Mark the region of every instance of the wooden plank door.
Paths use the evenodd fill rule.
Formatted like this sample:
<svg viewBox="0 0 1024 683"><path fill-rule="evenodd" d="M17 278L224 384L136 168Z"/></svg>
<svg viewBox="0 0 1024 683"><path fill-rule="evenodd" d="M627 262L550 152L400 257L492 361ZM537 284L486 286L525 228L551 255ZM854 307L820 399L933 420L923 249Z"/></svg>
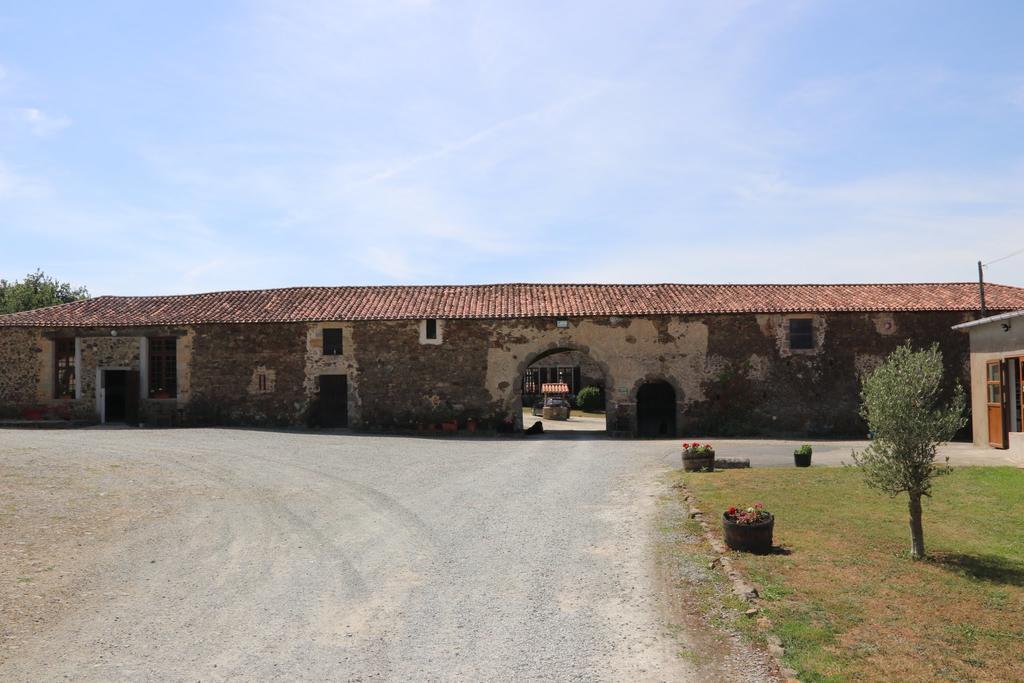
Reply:
<svg viewBox="0 0 1024 683"><path fill-rule="evenodd" d="M1004 376L1006 372L1006 363L1002 361L991 361L986 364L986 394L989 441L989 445L996 448L1007 448L1007 442L1005 413L1003 408L1006 394Z"/></svg>

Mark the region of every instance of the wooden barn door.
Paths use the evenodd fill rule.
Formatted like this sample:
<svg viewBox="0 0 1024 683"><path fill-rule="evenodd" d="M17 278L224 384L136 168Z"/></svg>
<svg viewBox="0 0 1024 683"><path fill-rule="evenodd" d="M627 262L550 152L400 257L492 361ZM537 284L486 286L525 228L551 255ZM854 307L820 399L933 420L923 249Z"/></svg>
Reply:
<svg viewBox="0 0 1024 683"><path fill-rule="evenodd" d="M990 446L998 448L1006 448L1007 444L1005 403L1007 380L1006 376L1007 366L1006 361L991 361L986 364L986 392L989 441Z"/></svg>

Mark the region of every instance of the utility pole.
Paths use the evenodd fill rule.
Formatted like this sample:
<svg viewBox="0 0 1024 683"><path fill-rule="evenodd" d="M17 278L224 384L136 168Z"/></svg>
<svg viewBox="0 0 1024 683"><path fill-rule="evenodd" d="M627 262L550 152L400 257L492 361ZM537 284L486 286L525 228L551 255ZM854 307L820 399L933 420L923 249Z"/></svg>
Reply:
<svg viewBox="0 0 1024 683"><path fill-rule="evenodd" d="M985 300L985 296L983 272L983 264L979 259L978 264L978 278L981 313L981 317L986 317L987 313Z"/></svg>

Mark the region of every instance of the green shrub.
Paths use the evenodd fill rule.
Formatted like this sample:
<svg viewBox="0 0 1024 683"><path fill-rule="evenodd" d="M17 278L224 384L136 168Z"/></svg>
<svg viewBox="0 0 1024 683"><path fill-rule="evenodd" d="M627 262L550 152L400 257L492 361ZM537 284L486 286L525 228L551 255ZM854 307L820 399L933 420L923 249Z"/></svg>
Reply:
<svg viewBox="0 0 1024 683"><path fill-rule="evenodd" d="M603 410L604 407L600 388L592 386L587 386L580 390L576 397L576 403L580 410L587 412L597 412Z"/></svg>
<svg viewBox="0 0 1024 683"><path fill-rule="evenodd" d="M812 446L808 444L804 444L795 450L795 455L803 456L812 454Z"/></svg>

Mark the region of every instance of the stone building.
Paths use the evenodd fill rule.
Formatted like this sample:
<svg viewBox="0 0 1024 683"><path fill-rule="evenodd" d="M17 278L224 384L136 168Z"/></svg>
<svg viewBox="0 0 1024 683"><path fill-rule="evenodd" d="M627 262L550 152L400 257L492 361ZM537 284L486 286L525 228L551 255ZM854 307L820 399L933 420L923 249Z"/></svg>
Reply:
<svg viewBox="0 0 1024 683"><path fill-rule="evenodd" d="M347 425L367 429L414 429L421 425L471 419L486 427L522 423L521 398L524 371L551 355L572 351L599 369L605 392L608 431L623 435L803 434L808 435L863 435L858 409L859 377L900 343L941 344L952 377L967 381L968 343L952 326L975 318L976 289L969 283L940 284L812 285L509 285L292 288L173 296L103 297L0 317L0 413L14 417L32 409L105 421L153 424ZM1024 289L991 284L986 290L991 311L1024 308Z"/></svg>
<svg viewBox="0 0 1024 683"><path fill-rule="evenodd" d="M1024 309L987 317L957 325L956 329L969 333L970 345L970 389L974 443L979 446L988 445L994 448L1007 449L1024 465Z"/></svg>

